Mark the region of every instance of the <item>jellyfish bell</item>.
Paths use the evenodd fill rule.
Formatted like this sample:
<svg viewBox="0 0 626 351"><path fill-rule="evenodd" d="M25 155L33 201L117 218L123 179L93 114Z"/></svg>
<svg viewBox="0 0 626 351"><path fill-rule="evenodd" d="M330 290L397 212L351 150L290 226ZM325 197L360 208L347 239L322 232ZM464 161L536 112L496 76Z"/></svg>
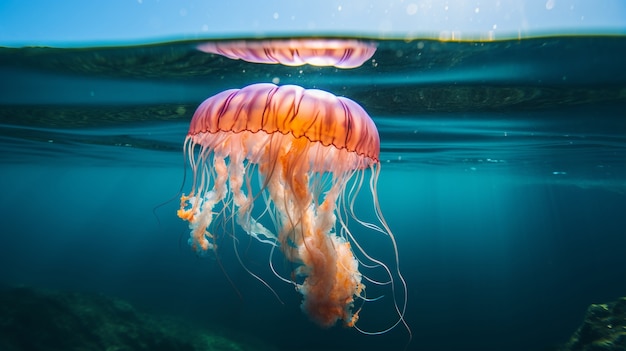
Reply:
<svg viewBox="0 0 626 351"><path fill-rule="evenodd" d="M290 279L278 275L270 262L273 271L281 279L294 285L303 296L302 308L312 320L324 327L330 327L340 320L348 327L354 327L358 319L360 308L355 311L355 299L366 302L364 277L359 270L360 263L366 260L369 267L378 266L388 275L398 320L390 327L371 334L383 333L401 323L405 325L404 316L407 300L406 285L399 271L395 240L381 213L376 192L376 183L380 168L379 156L380 142L377 128L366 112L354 101L319 90L309 90L293 85L254 84L243 88L224 91L204 101L195 112L185 142L185 151L193 171L191 192L182 196L178 216L189 223L191 231L190 245L199 252L216 250L218 237L223 236L223 227L215 223L216 218L231 219L251 237L279 249L295 267ZM364 227L387 235L392 242L396 258L393 271L388 265L366 253L348 226L347 216L351 216ZM354 213L354 202L362 184L369 184L373 207L379 224L368 223L357 218ZM403 301L397 305L395 300L397 285L395 279L400 279ZM370 183L364 182L366 172L370 174ZM254 208L257 202L262 202L261 210ZM255 187L253 174L259 181Z"/></svg>
<svg viewBox="0 0 626 351"><path fill-rule="evenodd" d="M377 48L374 43L357 40L341 39L323 39L303 38L301 39L281 39L250 41L241 40L233 41L216 41L203 43L197 46L198 50L208 53L217 54L233 59L239 59L250 62L257 63L282 64L289 66L298 66L306 64L317 66L332 66L345 69L358 67L373 56Z"/></svg>

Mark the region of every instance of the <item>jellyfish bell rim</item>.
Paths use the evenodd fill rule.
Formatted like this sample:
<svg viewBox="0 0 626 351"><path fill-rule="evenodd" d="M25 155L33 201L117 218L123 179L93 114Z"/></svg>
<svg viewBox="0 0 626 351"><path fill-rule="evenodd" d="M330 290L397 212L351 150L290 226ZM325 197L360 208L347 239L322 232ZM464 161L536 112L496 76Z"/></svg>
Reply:
<svg viewBox="0 0 626 351"><path fill-rule="evenodd" d="M325 38L295 38L293 39L240 40L213 41L201 43L196 46L197 50L204 52L224 56L236 60L240 59L249 62L267 64L280 64L288 66L299 66L307 64L319 67L334 67L344 69L359 68L376 53L377 46L376 42L353 39Z"/></svg>

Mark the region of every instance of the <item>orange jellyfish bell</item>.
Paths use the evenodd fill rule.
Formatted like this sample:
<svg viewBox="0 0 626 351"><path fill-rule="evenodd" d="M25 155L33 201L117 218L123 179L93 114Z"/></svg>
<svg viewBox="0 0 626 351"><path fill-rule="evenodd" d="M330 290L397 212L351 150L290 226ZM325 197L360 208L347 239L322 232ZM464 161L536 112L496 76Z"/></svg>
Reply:
<svg viewBox="0 0 626 351"><path fill-rule="evenodd" d="M289 66L297 66L308 64L315 66L333 66L339 68L355 68L360 66L374 55L377 47L374 43L348 39L331 39L303 38L301 39L280 39L251 41L251 40L205 42L197 46L198 50L209 53L217 54L234 59L239 59L250 62L257 63L281 64Z"/></svg>
<svg viewBox="0 0 626 351"><path fill-rule="evenodd" d="M204 101L195 112L185 142L185 149L193 171L193 183L190 193L182 196L178 217L188 221L191 231L190 245L200 252L216 249L220 236L226 227L224 221L231 218L250 236L264 243L278 247L295 267L291 279L278 277L293 284L303 296L302 309L319 325L329 327L342 319L345 326L354 326L359 314L353 311L355 298L364 298L364 286L358 260L352 251L354 246L375 266L383 267L395 289L391 271L386 265L363 252L347 225L346 214L353 214L354 199L361 185L366 171L371 172L370 186L374 207L381 226L356 220L367 228L389 235L397 252L394 239L380 212L376 192L376 182L379 172L380 141L377 129L368 114L354 101L319 90L308 90L292 85L255 84L243 88L224 91ZM406 286L398 270L404 291L404 302L400 307L394 302L399 318L395 325L402 322L406 303ZM261 208L255 209L256 202L263 202ZM353 185L346 191L346 186L352 179ZM258 177L258 182L252 181L254 175Z"/></svg>

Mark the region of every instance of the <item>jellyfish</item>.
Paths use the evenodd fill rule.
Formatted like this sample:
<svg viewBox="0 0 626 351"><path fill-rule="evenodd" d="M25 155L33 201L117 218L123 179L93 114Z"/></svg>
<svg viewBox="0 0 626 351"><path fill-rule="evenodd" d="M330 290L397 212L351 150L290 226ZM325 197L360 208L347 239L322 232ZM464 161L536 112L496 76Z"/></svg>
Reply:
<svg viewBox="0 0 626 351"><path fill-rule="evenodd" d="M325 39L303 38L301 39L279 39L255 41L217 41L203 43L197 46L198 50L209 53L218 54L233 59L241 59L245 61L256 63L283 64L289 66L297 66L308 64L315 66L332 66L345 69L358 67L373 56L376 50L375 44L358 40L340 39Z"/></svg>
<svg viewBox="0 0 626 351"><path fill-rule="evenodd" d="M355 327L361 308L355 308L355 300L368 301L365 292L365 278L359 270L361 259L368 259L368 265L381 267L390 278L387 283L404 295L403 303L394 303L398 319L388 329L365 333L382 333L403 322L406 303L406 284L399 271L393 273L391 266L398 267L398 253L395 240L382 215L378 201L376 186L380 170L380 140L375 124L362 107L352 100L319 90L290 85L277 86L273 84L263 83L224 91L205 100L194 113L184 145L186 156L193 171L191 191L182 195L178 217L189 222L191 246L200 253L216 250L230 222L239 226L250 237L280 250L293 269L289 278L279 275L269 260L273 272L281 279L292 284L303 297L301 308L314 322L323 327L331 327L341 320L346 327ZM348 217L356 219L353 223L390 237L397 262L389 265L367 254L348 225ZM363 185L369 185L373 208L379 223L367 223L354 215L355 200ZM392 276L400 277L401 289L397 288L396 280ZM355 256L355 249L362 258Z"/></svg>

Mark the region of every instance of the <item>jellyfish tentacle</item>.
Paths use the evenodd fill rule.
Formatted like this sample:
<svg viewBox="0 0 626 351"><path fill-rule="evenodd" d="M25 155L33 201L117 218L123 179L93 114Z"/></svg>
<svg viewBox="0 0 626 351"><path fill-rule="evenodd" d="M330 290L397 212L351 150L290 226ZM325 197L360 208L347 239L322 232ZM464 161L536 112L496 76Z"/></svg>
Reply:
<svg viewBox="0 0 626 351"><path fill-rule="evenodd" d="M237 248L236 241L233 240L234 250L237 259L243 269L250 275L257 280L268 289L271 291L271 292L279 302L283 305L284 305L284 303L276 291L272 288L270 284L268 283L262 278L250 270L244 263L239 254L239 252Z"/></svg>

